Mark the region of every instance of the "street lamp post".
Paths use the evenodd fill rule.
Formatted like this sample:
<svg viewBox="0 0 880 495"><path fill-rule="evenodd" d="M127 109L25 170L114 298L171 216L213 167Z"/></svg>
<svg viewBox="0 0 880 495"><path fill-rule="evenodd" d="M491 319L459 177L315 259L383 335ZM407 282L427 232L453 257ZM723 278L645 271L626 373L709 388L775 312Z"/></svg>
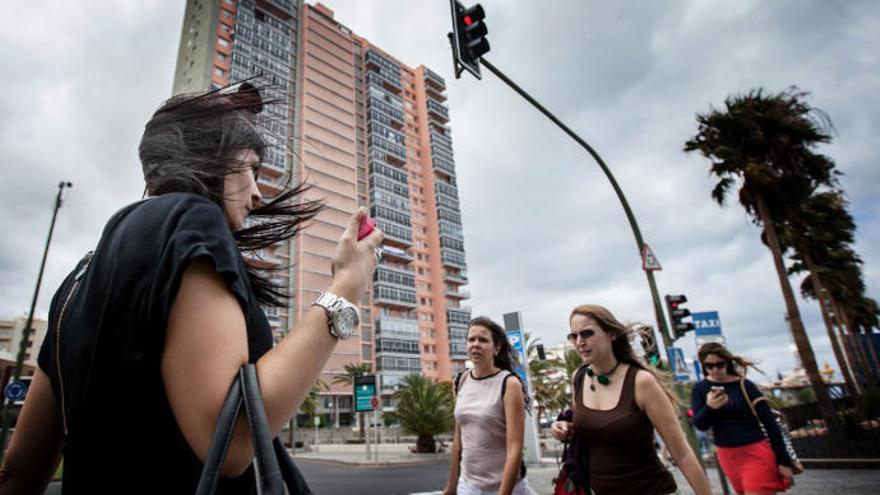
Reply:
<svg viewBox="0 0 880 495"><path fill-rule="evenodd" d="M72 182L62 181L58 185L58 191L56 195L53 213L35 288L28 316L22 334L20 345L12 378L12 382L17 382L21 375L25 355L32 330L33 318L44 272L47 256L53 233L58 211L62 204L63 189L73 187ZM13 401L8 400L4 395L2 402L2 414L0 414L0 423L2 423L2 430L0 430L0 462L1 464L5 455L7 437L11 416L10 411Z"/></svg>

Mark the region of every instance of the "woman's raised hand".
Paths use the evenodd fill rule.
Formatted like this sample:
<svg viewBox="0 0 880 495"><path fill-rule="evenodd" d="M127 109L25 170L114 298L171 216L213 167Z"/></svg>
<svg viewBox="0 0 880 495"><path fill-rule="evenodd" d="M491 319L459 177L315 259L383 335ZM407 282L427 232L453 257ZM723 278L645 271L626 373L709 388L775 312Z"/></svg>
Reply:
<svg viewBox="0 0 880 495"><path fill-rule="evenodd" d="M356 304L372 279L379 257L376 253L380 248L384 235L378 228L374 228L372 232L361 241L357 241L357 236L362 220L367 214L366 208L361 207L351 218L349 223L336 247L331 264L331 268L333 275L333 281L329 290L334 293L347 299Z"/></svg>

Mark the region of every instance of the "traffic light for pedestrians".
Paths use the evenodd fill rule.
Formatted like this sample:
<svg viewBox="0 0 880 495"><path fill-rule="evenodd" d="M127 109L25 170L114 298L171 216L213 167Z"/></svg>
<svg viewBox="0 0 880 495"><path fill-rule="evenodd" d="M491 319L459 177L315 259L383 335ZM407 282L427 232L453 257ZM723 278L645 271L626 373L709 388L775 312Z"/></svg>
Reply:
<svg viewBox="0 0 880 495"><path fill-rule="evenodd" d="M694 329L693 323L682 321L692 314L688 309L682 307L687 301L686 295L666 295L665 298L670 319L672 332L675 340L681 337L688 332Z"/></svg>
<svg viewBox="0 0 880 495"><path fill-rule="evenodd" d="M450 0L452 12L454 31L452 35L453 55L456 66L456 78L460 77L461 69L469 70L476 78L481 79L480 66L480 57L490 50L490 46L486 36L488 31L484 20L485 13L480 3L467 8L456 0Z"/></svg>

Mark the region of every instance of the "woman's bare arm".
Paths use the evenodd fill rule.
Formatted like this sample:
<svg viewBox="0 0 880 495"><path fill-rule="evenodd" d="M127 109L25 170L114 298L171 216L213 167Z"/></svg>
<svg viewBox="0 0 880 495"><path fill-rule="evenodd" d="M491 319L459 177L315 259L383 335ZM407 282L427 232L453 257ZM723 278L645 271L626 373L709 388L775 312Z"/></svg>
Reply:
<svg viewBox="0 0 880 495"><path fill-rule="evenodd" d="M655 377L646 371L639 370L636 377L636 401L640 408L644 410L654 427L660 434L666 445L694 492L698 495L711 495L711 488L709 482L694 453L687 443L684 433L680 426L672 403Z"/></svg>
<svg viewBox="0 0 880 495"><path fill-rule="evenodd" d="M524 436L524 397L520 381L516 377L510 376L505 379L506 383L504 401L504 405L506 424L506 458L502 475L502 481L498 493L500 495L510 495L518 480L522 461L522 455Z"/></svg>
<svg viewBox="0 0 880 495"><path fill-rule="evenodd" d="M240 367L247 362L248 348L245 320L241 307L220 275L216 273L207 261L197 259L186 269L171 310L162 361L161 370L169 401L179 427L191 448L201 459L205 458L218 414L228 390ZM329 334L329 325L326 313L322 308L312 307L298 322L295 328L274 348L258 360L257 369L270 430L274 435L289 421L315 382L338 340ZM334 279L328 290L351 301L358 301L377 263L372 250L381 242L382 234L377 230L360 243L355 238L364 211L352 217L334 256ZM223 469L223 476L239 476L250 464L254 456L244 418L240 417Z"/></svg>
<svg viewBox="0 0 880 495"><path fill-rule="evenodd" d="M52 391L49 377L38 367L30 386L5 457L5 462L0 472L0 495L13 494L44 494L61 460L61 444L63 436L63 428L59 408Z"/></svg>

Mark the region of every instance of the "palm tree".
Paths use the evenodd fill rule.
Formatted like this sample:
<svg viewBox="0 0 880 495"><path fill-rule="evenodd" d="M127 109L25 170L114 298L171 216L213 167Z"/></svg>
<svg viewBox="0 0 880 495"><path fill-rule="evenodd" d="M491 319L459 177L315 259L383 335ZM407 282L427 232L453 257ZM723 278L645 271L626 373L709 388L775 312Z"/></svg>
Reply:
<svg viewBox="0 0 880 495"><path fill-rule="evenodd" d="M848 245L853 242L855 226L853 219L846 209L844 199L839 191L830 190L814 194L804 203L790 229L783 225L779 229L782 244L794 246L794 252L789 256L793 263L789 270L789 275L807 271L809 276L802 282L801 289L802 297L815 299L819 304L820 310L833 351L850 396L854 397L859 392L850 368L849 363L839 342L839 330L835 331L835 327L830 308L830 294L825 290L823 280L827 280L834 265L847 264L857 260Z"/></svg>
<svg viewBox="0 0 880 495"><path fill-rule="evenodd" d="M342 384L350 386L353 386L355 381L355 377L370 374L372 371L372 367L370 363L364 363L360 364L346 364L344 367L345 375L336 376L333 380L332 384ZM365 428L364 411L358 412L360 441L364 441L365 435Z"/></svg>
<svg viewBox="0 0 880 495"><path fill-rule="evenodd" d="M524 336L527 352L530 383L539 419L544 418L547 412L557 413L567 402L567 396L565 390L567 379L562 373L562 362L557 358L541 359L537 350L539 342L533 339L529 332L525 332Z"/></svg>
<svg viewBox="0 0 880 495"><path fill-rule="evenodd" d="M574 348L566 348L562 365L568 380L572 379L576 370L583 365L583 360Z"/></svg>
<svg viewBox="0 0 880 495"><path fill-rule="evenodd" d="M318 379L312 387L301 405L299 410L306 414L310 419L313 419L317 413L319 396L320 393L329 389L326 383L322 380ZM292 449L295 448L294 441L294 432L296 425L296 413L290 421L288 433L288 441Z"/></svg>
<svg viewBox="0 0 880 495"><path fill-rule="evenodd" d="M396 395L398 400L395 416L405 431L417 435L416 453L432 453L436 451L435 435L451 431L454 427L452 385L448 382L437 383L424 376L414 373L406 376L401 380L399 389Z"/></svg>
<svg viewBox="0 0 880 495"><path fill-rule="evenodd" d="M783 259L783 250L777 231L777 225L789 225L800 204L820 186L834 187L836 178L833 161L812 151L817 144L830 142L830 135L824 130L832 127L826 115L802 102L807 93L791 88L783 93L767 95L760 88L748 94L727 98L724 111L714 109L697 116L699 131L684 147L685 152L698 151L711 161L710 172L720 178L710 194L722 207L727 194L739 183L738 199L755 224L762 226L763 234L773 258L786 307L790 330L806 373L814 391L821 414L829 428L836 429L836 417L832 403L821 377L811 345L803 324Z"/></svg>

